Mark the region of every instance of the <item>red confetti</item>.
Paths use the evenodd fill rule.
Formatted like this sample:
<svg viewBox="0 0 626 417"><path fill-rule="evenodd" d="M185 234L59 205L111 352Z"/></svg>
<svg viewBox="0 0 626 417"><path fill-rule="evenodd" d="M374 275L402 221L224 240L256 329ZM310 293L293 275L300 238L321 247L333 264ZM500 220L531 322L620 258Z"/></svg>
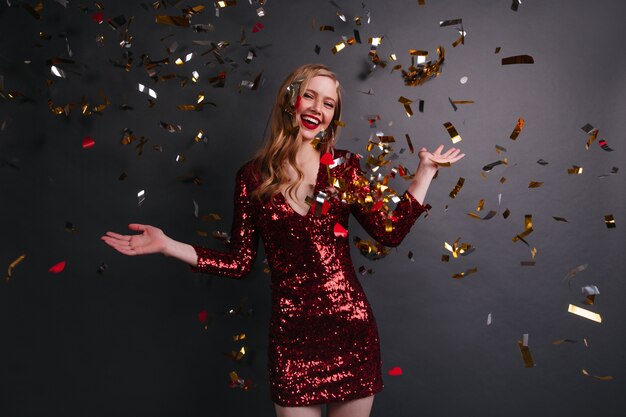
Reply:
<svg viewBox="0 0 626 417"><path fill-rule="evenodd" d="M52 273L57 274L63 271L66 265L66 261L64 260L51 267L48 272Z"/></svg>
<svg viewBox="0 0 626 417"><path fill-rule="evenodd" d="M391 376L397 376L402 375L402 370L401 368L396 366L389 370L388 373Z"/></svg>
<svg viewBox="0 0 626 417"><path fill-rule="evenodd" d="M90 137L85 137L82 142L82 146L84 149L88 149L93 147L95 145L95 141Z"/></svg>
<svg viewBox="0 0 626 417"><path fill-rule="evenodd" d="M321 157L320 162L325 165L329 165L333 164L334 160L333 159L332 154L327 152Z"/></svg>
<svg viewBox="0 0 626 417"><path fill-rule="evenodd" d="M198 318L201 323L205 323L207 321L208 317L208 312L205 310L203 310L198 313Z"/></svg>
<svg viewBox="0 0 626 417"><path fill-rule="evenodd" d="M92 15L92 20L97 23L100 24L103 22L104 14L104 13L100 11L101 12L97 12Z"/></svg>
<svg viewBox="0 0 626 417"><path fill-rule="evenodd" d="M259 32L260 30L264 28L264 26L261 22L257 22L252 29L252 32L255 33Z"/></svg>
<svg viewBox="0 0 626 417"><path fill-rule="evenodd" d="M343 226L338 223L336 223L334 227L334 233L336 237L344 237L344 238L348 236L348 232Z"/></svg>
<svg viewBox="0 0 626 417"><path fill-rule="evenodd" d="M371 211L372 212L378 211L383 205L383 201L381 200L380 199L377 203L372 206Z"/></svg>

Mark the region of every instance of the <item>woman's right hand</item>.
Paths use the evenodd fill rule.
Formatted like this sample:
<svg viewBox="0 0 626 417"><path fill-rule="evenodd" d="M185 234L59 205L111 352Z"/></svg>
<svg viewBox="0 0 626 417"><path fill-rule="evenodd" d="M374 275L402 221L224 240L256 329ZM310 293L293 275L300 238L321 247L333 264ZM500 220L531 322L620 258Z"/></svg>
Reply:
<svg viewBox="0 0 626 417"><path fill-rule="evenodd" d="M142 233L131 235L123 235L113 232L107 231L105 235L101 237L104 242L119 252L123 254L131 256L158 253L165 253L170 239L166 236L162 230L153 226L140 224L129 224L128 229L141 232Z"/></svg>

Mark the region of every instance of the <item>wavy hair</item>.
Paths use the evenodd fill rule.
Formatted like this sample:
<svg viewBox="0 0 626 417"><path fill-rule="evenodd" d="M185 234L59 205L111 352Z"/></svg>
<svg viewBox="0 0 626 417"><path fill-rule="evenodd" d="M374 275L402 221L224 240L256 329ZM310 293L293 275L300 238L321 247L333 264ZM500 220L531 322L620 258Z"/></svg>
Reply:
<svg viewBox="0 0 626 417"><path fill-rule="evenodd" d="M299 67L289 74L283 82L277 94L268 123L269 127L264 145L258 152L254 159L260 176L260 182L251 195L261 201L272 200L286 184L286 192L293 197L293 193L300 185L304 178L304 173L296 166L296 156L300 143L297 139L299 127L293 106L294 94L300 95L305 90L309 80L316 76L322 76L329 77L337 83L337 100L332 119L327 129L327 140L320 144L319 150L322 154L328 152L333 153L333 145L338 133L339 122L341 115L341 96L339 83L335 74L322 64L307 64ZM284 161L288 161L298 174L296 182L290 182L285 173Z"/></svg>

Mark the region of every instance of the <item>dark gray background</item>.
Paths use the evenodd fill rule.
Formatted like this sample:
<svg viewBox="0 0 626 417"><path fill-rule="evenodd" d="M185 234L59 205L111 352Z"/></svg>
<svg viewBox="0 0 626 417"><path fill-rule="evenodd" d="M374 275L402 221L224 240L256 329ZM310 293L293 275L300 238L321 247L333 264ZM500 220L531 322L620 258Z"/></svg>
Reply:
<svg viewBox="0 0 626 417"><path fill-rule="evenodd" d="M370 131L364 115L380 114L379 129L397 138L396 151L406 147L403 134L409 133L416 147L452 144L442 124L450 120L460 132L465 159L451 169L442 169L426 197L434 209L388 257L372 263L353 250L354 265L372 268L375 274L360 277L380 325L384 373L396 365L403 369L403 376L385 376L385 390L375 399L373 416L529 415L616 416L626 413L624 237L624 148L626 80L623 27L626 5L617 1L525 1L515 13L508 1L417 1L337 2L350 23L341 23L331 2L269 0L261 20L246 0L215 15L212 3L191 22L214 24L214 33L154 24L155 14L179 15L184 3L155 10L120 2L103 2L105 18L135 16L131 25L133 68L129 73L109 62L123 60L117 32L93 21L94 3L45 1L41 20L36 20L17 2L0 5L0 75L4 75L4 91L20 91L26 98L0 101L1 216L0 264L7 266L23 252L27 257L0 286L0 416L190 416L211 415L272 416L266 373L267 322L269 315L269 276L263 272L263 251L245 281L191 274L185 265L159 256L127 258L106 247L98 238L107 230L124 231L129 222L153 223L178 240L219 248L223 244L195 233L230 230L234 173L258 149L277 86L291 69L306 62L324 62L336 71L343 85L345 127L338 146L364 154ZM394 52L404 67L409 65L408 49L447 49L442 75L416 88L405 86L398 72L378 67L366 78L370 36L385 36L378 52L384 58ZM142 53L160 61L174 39L180 46L169 59L208 50L193 40L230 41L223 55L233 61L222 65L211 54L197 55L183 67L163 66L159 74L201 75L200 82L182 87L177 80L154 83L140 64ZM568 304L582 305L581 285L596 284L601 292L591 309L603 315L602 325L567 313ZM527 241L538 250L535 267L519 265L530 258L529 248L511 238L524 230L524 214L533 214L534 230ZM477 248L471 255L442 263L443 244L459 238ZM51 76L47 59L68 56L65 35L77 64L63 66L67 79ZM81 98L95 106L100 88L113 103L101 115L81 116ZM596 142L586 151L584 124L592 123L615 151L604 152ZM484 198L486 211L496 209L500 192L503 204L497 217L484 222L466 216ZM237 364L224 356L239 345L231 335L246 332L249 355ZM454 27L439 28L439 20L462 18L467 35L465 45L450 47L458 35ZM175 105L192 103L201 90L215 105L196 113L177 110ZM133 145L120 145L124 127L149 140L140 157ZM536 367L525 369L516 343L527 332ZM425 100L425 111L407 119L398 96ZM248 392L227 387L231 369L257 384ZM333 55L330 48L357 28L362 42ZM501 66L501 57L532 54L534 65ZM70 117L52 115L47 102L51 97L56 104L75 103ZM237 91L241 80L252 80L262 70L264 84L256 91ZM221 213L222 221L205 223L193 216L193 199L200 205L200 214ZM136 91L139 82L159 92L157 105L149 109L146 95ZM247 297L253 316L223 315ZM481 178L481 166L506 156L510 162ZM405 150L397 161L414 171L418 158ZM508 138L519 117L525 118L524 130L515 142ZM215 317L205 331L196 316L204 308ZM227 71L225 88L214 88L207 79ZM182 125L182 133L169 133L158 126L160 121ZM565 274L582 263L589 267L566 284ZM455 200L447 196L461 176L467 181ZM602 381L582 375L583 367L594 375L614 375L615 381ZM458 281L450 276L474 266L478 272ZM614 214L618 227L609 230L603 222L605 214ZM63 259L67 268L56 276L46 271ZM180 176L199 175L202 186L181 182ZM199 128L209 136L208 144L192 142ZM92 136L97 144L87 151L80 146L84 136ZM447 100L476 100L454 111ZM356 222L351 221L351 236L367 237ZM572 164L584 167L583 175L567 175ZM258 54L249 65L243 61L250 47ZM138 208L136 193L145 188L146 201ZM319 32L319 25L335 25L335 32ZM542 188L528 189L529 181L543 181ZM64 230L67 221L80 230L75 234ZM259 33L250 33L258 20L265 26ZM552 341L565 338L577 341L557 346ZM401 179L392 185L400 192L407 186ZM502 145L509 151L497 156L494 145ZM598 179L616 165L618 174ZM102 275L95 273L103 261L108 267ZM185 154L185 163L175 163L176 154ZM364 22L358 28L352 20L358 14ZM243 26L248 45L239 43ZM96 44L98 34L104 35L104 47ZM40 30L51 36L50 40L39 39ZM501 214L507 207L512 213L507 220Z"/></svg>

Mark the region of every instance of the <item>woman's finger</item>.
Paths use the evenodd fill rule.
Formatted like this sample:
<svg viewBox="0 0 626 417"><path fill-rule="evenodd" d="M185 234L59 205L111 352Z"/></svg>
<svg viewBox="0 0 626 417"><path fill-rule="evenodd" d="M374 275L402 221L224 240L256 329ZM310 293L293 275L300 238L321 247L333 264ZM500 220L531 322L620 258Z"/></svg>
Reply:
<svg viewBox="0 0 626 417"><path fill-rule="evenodd" d="M129 224L128 227L129 229L137 231L145 231L148 229L148 225L141 224L137 224L133 223L134 224Z"/></svg>
<svg viewBox="0 0 626 417"><path fill-rule="evenodd" d="M130 239L130 236L126 235L122 235L114 232L107 231L105 235L115 239L122 240L126 240L126 241Z"/></svg>

